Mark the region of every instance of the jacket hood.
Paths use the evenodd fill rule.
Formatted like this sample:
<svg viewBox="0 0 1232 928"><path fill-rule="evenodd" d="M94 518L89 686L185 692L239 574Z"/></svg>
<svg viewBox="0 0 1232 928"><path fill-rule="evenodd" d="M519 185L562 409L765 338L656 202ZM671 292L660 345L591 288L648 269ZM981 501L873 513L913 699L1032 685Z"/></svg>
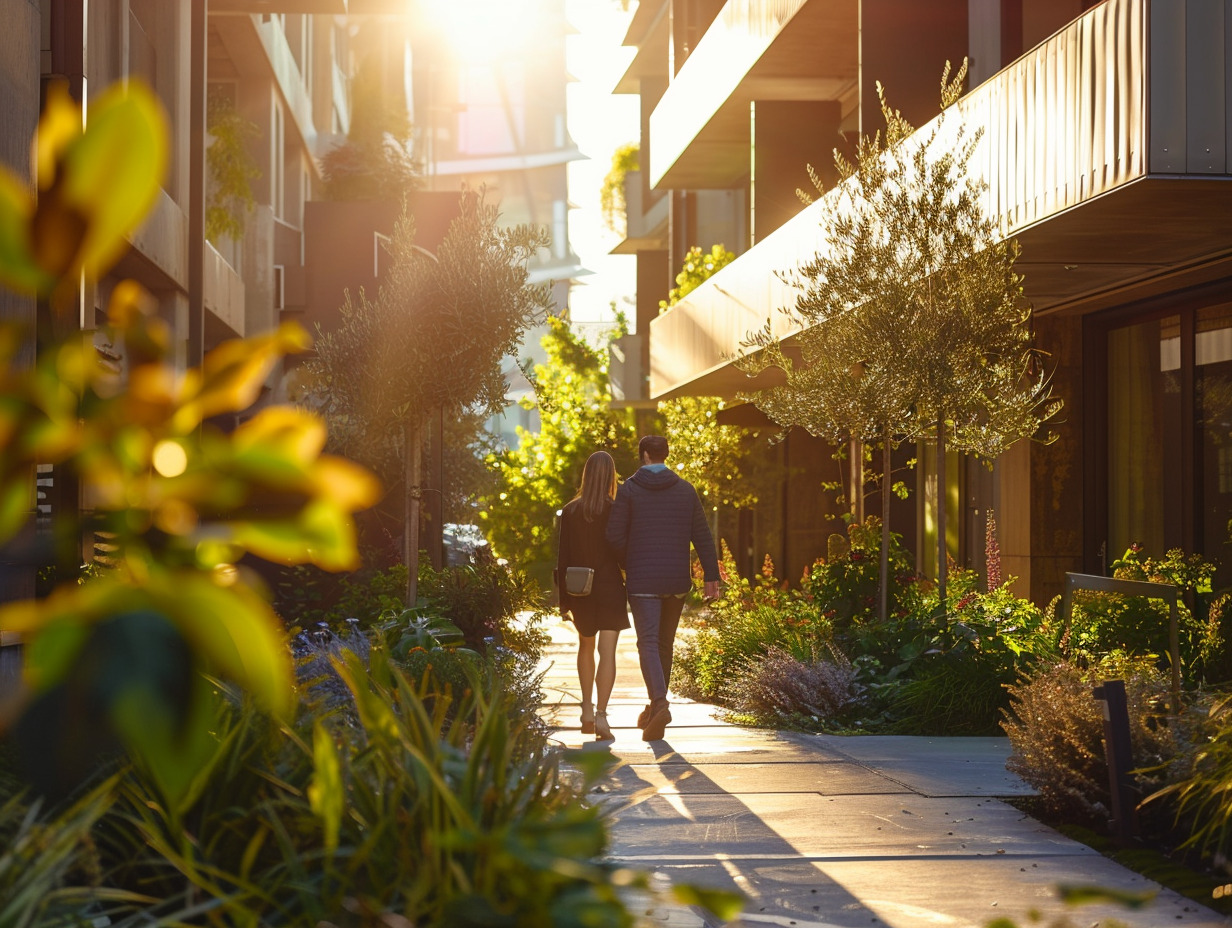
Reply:
<svg viewBox="0 0 1232 928"><path fill-rule="evenodd" d="M678 483L681 479L677 474L670 470L655 471L642 467L628 479L639 486L649 490L663 490L671 487Z"/></svg>

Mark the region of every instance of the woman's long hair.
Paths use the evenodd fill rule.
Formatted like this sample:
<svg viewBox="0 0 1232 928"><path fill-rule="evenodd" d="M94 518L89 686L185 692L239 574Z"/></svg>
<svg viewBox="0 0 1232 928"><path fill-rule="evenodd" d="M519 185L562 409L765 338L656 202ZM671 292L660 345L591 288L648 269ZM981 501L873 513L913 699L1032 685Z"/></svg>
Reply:
<svg viewBox="0 0 1232 928"><path fill-rule="evenodd" d="M607 451L596 451L589 456L584 467L581 485L574 499L580 500L583 517L588 521L593 521L602 515L607 504L616 497L617 477L614 461Z"/></svg>

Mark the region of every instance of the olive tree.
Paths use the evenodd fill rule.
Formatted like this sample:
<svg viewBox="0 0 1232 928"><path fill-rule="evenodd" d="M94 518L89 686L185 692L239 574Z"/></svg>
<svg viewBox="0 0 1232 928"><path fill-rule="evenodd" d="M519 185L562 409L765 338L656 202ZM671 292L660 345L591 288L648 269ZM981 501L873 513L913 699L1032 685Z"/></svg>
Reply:
<svg viewBox="0 0 1232 928"><path fill-rule="evenodd" d="M479 194L463 193L458 214L434 255L416 245L413 218L405 214L396 225L390 245L391 265L375 299L347 294L337 329L319 333L313 368L334 440L363 458L394 449L400 456L405 497L403 550L408 570L407 602L416 600L423 445L431 421L443 413L449 419L480 409L494 413L504 408L507 385L501 369L502 359L516 351L527 328L543 318L550 303L549 286L530 284L527 263L550 242L544 230L524 225L507 228L498 227L498 211Z"/></svg>
<svg viewBox="0 0 1232 928"><path fill-rule="evenodd" d="M925 134L917 133L887 101L877 85L886 130L860 140L854 163L834 153L841 185L821 219L827 249L782 278L802 290L794 307L784 310L798 321L801 362L794 365L768 327L745 340L752 353L741 362L751 372L773 365L786 371L786 384L750 397L782 426L798 425L832 440L881 441L888 472L889 448L895 439L935 441L938 476L938 584L942 603L946 597L945 454L948 447L991 460L1017 440L1033 435L1059 409L1033 343L1029 307L1014 267L1019 251L1016 241L1004 238L982 203L986 183L969 169L983 130L969 131L954 108L967 74L965 62L951 81L948 62L941 83L942 115ZM883 584L889 495L883 492Z"/></svg>

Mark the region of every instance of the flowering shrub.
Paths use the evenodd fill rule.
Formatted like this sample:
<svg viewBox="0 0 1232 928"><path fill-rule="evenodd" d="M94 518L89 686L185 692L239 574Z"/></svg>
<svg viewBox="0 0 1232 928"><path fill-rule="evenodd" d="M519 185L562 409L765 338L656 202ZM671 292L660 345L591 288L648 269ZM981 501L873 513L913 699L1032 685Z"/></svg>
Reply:
<svg viewBox="0 0 1232 928"><path fill-rule="evenodd" d="M874 518L849 527L847 539L832 539L829 556L808 568L798 592L783 588L768 557L760 574L750 580L738 577L730 553L724 548L720 568L727 585L721 598L693 619L678 648L673 689L682 695L719 703L757 723L810 727L832 723L839 714L859 716L852 722L865 729L944 734L996 733L1001 711L1009 702L1005 689L1040 657L1055 653L1039 608L1011 594L1008 582L984 593L976 572L953 570L949 610L940 609L933 586L917 577L899 537L892 535L887 619L878 617L880 521ZM847 694L821 699L818 692Z"/></svg>
<svg viewBox="0 0 1232 928"><path fill-rule="evenodd" d="M705 610L688 619L688 627L681 637L673 673L672 687L675 692L691 698L724 702L727 690L738 671L752 666L763 659L769 648L776 647L802 661L810 661L827 648L832 638L830 623L819 612L808 593L790 590L776 577L773 561L767 555L761 572L751 580L739 577L731 551L724 542L721 547L720 570L726 584L720 597Z"/></svg>

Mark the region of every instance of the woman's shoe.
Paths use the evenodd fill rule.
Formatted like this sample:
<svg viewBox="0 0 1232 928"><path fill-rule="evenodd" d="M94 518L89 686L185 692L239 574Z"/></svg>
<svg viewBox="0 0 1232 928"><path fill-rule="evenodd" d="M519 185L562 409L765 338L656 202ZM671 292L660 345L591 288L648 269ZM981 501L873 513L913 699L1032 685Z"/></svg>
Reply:
<svg viewBox="0 0 1232 928"><path fill-rule="evenodd" d="M653 741L660 740L664 737L666 725L671 722L671 716L667 699L660 699L653 702L642 736L644 741Z"/></svg>
<svg viewBox="0 0 1232 928"><path fill-rule="evenodd" d="M595 716L592 703L584 701L581 705L581 732L584 734L591 734L595 733Z"/></svg>
<svg viewBox="0 0 1232 928"><path fill-rule="evenodd" d="M614 740L614 736L608 722L606 712L602 710L595 711L594 722L594 729L597 741L607 741Z"/></svg>

